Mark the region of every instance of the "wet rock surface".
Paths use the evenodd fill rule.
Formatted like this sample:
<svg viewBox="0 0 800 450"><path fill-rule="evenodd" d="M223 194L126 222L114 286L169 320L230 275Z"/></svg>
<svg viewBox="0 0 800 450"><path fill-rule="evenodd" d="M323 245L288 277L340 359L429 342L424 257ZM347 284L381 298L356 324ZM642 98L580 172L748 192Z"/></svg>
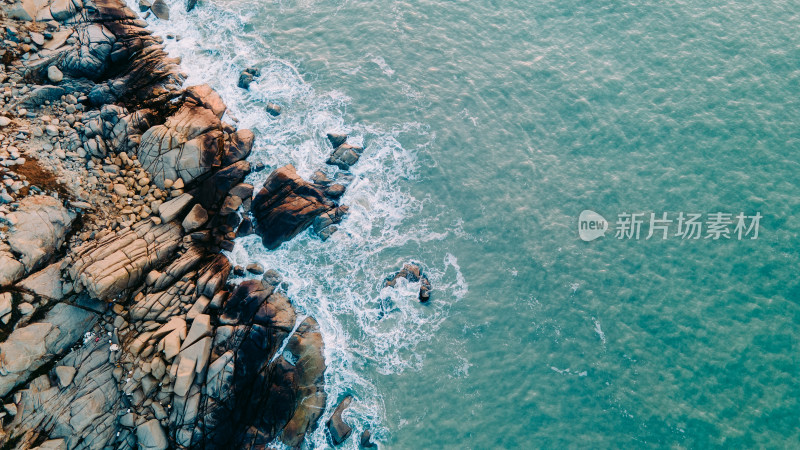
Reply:
<svg viewBox="0 0 800 450"><path fill-rule="evenodd" d="M432 287L429 279L423 272L420 266L414 263L406 263L402 269L393 275L386 278L383 286L394 287L399 279L403 278L413 283L420 282L419 298L420 302L427 302L430 298Z"/></svg>
<svg viewBox="0 0 800 450"><path fill-rule="evenodd" d="M263 186L253 199L252 212L256 222L256 231L262 239L264 246L270 249L277 248L282 243L292 238L310 226L320 217L324 217L328 226L340 221L346 212L346 208L339 207L331 198L326 195L321 186L310 183L302 179L296 172L294 166L288 165L276 170L268 177ZM319 231L326 227L320 226Z"/></svg>
<svg viewBox="0 0 800 450"><path fill-rule="evenodd" d="M339 403L331 417L327 423L328 430L331 438L331 442L336 446L340 445L349 437L352 432L352 427L345 422L342 417L343 412L348 408L353 398L352 396L347 396Z"/></svg>

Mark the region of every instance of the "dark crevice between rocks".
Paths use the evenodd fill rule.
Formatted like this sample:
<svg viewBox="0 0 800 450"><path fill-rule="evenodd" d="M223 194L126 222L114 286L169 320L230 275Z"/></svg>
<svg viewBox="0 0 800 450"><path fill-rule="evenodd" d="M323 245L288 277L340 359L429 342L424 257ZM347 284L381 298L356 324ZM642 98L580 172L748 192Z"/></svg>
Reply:
<svg viewBox="0 0 800 450"><path fill-rule="evenodd" d="M6 444L1 447L0 446L0 450L12 450L16 448L17 448L17 444L26 436L24 434L20 434L10 439L6 442Z"/></svg>
<svg viewBox="0 0 800 450"><path fill-rule="evenodd" d="M8 292L12 293L12 306L11 317L7 324L0 325L0 341L4 342L12 332L21 315L17 307L20 302L21 290L13 286L1 289L0 290L0 294Z"/></svg>
<svg viewBox="0 0 800 450"><path fill-rule="evenodd" d="M70 228L65 235L62 246L55 251L53 256L42 266L43 268L52 263L62 260L66 256L73 238L80 233L84 225L84 218L82 213L76 211L76 216Z"/></svg>

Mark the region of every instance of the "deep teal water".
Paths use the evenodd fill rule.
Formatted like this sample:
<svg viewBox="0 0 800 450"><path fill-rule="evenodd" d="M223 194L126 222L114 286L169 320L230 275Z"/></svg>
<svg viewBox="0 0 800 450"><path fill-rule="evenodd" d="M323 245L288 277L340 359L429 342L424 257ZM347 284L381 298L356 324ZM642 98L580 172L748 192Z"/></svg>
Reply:
<svg viewBox="0 0 800 450"><path fill-rule="evenodd" d="M290 294L300 309L320 319L326 336L330 407L346 392L358 399L346 416L359 432L368 426L387 448L735 447L792 448L800 442L799 256L800 6L797 2L517 1L293 1L211 0L187 16L175 0L170 23L153 23L159 34L180 33L181 41L167 40L167 49L183 58L192 83L208 82L220 91L240 124L257 131L254 159L274 167L292 162L306 177L323 164L328 152L323 132L344 129L367 147L345 199L353 213L328 243L306 235L266 253L255 239L242 239L232 257L238 262L258 261L279 269L291 283ZM758 240L617 240L612 233L591 243L578 240L577 217L584 208L597 211L613 222L619 212L762 213ZM408 260L422 261L436 287L430 306L414 302L415 285L382 291L381 280ZM252 64L263 65L263 75L247 93L235 87L239 71ZM262 107L267 100L283 105L283 116L271 120ZM326 445L320 429L307 445ZM391 312L379 319L381 304Z"/></svg>

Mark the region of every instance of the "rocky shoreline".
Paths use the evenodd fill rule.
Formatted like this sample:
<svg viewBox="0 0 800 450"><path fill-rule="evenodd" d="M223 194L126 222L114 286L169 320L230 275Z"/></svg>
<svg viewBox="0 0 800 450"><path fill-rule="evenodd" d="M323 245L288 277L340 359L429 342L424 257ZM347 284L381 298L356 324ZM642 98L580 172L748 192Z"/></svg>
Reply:
<svg viewBox="0 0 800 450"><path fill-rule="evenodd" d="M222 121L226 107L219 95L206 85L181 88L186 77L137 15L118 0L27 0L2 3L0 65L0 342L1 448L57 449L265 448L276 439L290 447L300 447L306 434L314 430L326 409L324 343L315 318L299 316L283 292L279 274L254 265L246 270L264 277L232 285L228 276L245 268L234 268L221 251L232 249L235 237L258 232L267 248L274 248L309 227L325 240L348 211L337 203L349 178L330 180L320 171L310 183L299 177L290 165L274 171L260 190L245 183L254 135ZM362 150L346 143L346 136L330 134L333 151L328 163L345 169L356 162ZM352 431L340 416L352 399L348 396L327 422L332 443L340 444ZM362 446L373 446L367 430L361 438Z"/></svg>

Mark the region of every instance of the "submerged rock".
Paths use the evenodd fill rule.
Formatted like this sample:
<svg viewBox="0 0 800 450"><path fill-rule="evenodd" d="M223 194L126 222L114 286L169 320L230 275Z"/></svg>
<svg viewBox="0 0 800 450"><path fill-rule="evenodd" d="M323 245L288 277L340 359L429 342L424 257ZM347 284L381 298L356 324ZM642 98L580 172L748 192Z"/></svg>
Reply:
<svg viewBox="0 0 800 450"><path fill-rule="evenodd" d="M333 133L327 133L327 137L334 149L326 162L327 164L336 166L343 170L347 170L359 160L360 156L363 152L363 148L346 143L348 136L347 134Z"/></svg>
<svg viewBox="0 0 800 450"><path fill-rule="evenodd" d="M377 448L377 445L371 441L371 433L369 429L366 429L362 434L360 438L360 446L363 448Z"/></svg>
<svg viewBox="0 0 800 450"><path fill-rule="evenodd" d="M404 278L411 282L420 282L419 300L424 303L428 301L430 297L430 292L432 288L431 284L427 276L423 273L421 268L417 264L409 263L404 265L402 269L394 275L387 277L384 283L384 286L394 287L396 284L398 279Z"/></svg>
<svg viewBox="0 0 800 450"><path fill-rule="evenodd" d="M270 102L266 104L266 109L269 114L274 117L280 115L281 111L282 108L278 105Z"/></svg>
<svg viewBox="0 0 800 450"><path fill-rule="evenodd" d="M237 84L239 88L245 89L249 89L250 84L254 81L254 79L260 76L260 70L255 67L250 67L242 71Z"/></svg>

